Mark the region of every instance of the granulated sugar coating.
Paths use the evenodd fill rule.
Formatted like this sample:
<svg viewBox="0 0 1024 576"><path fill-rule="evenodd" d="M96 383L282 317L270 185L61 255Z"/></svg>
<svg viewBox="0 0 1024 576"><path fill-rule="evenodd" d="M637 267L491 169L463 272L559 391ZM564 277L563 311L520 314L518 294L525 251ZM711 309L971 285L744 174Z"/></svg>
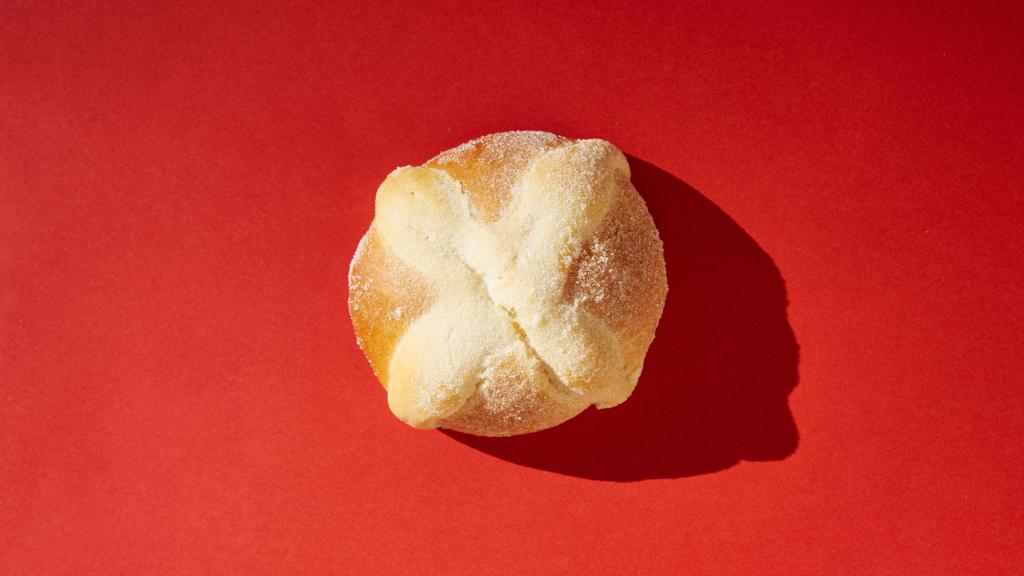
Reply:
<svg viewBox="0 0 1024 576"><path fill-rule="evenodd" d="M461 183L463 191L469 196L474 216L483 221L490 222L496 220L510 197L513 188L530 162L545 151L568 142L563 138L546 132L505 132L474 140L442 153L425 165L444 170Z"/></svg>
<svg viewBox="0 0 1024 576"><path fill-rule="evenodd" d="M350 265L349 278L349 307L358 344L367 356L376 375L383 381L387 380L388 360L401 335L416 316L422 313L429 301L434 298L436 288L391 252L382 246L376 232L372 228L360 241ZM403 314L393 314L398 309L403 310Z"/></svg>
<svg viewBox="0 0 1024 576"><path fill-rule="evenodd" d="M629 181L629 167L622 153L602 140L572 140L542 132L509 132L486 136L440 154L422 167L398 168L378 189L375 220L356 252L350 270L350 310L359 343L388 393L389 407L403 421L420 428L443 427L481 435L516 435L557 425L591 405L610 408L626 400L634 388L664 305L667 288L662 244L644 202Z"/></svg>

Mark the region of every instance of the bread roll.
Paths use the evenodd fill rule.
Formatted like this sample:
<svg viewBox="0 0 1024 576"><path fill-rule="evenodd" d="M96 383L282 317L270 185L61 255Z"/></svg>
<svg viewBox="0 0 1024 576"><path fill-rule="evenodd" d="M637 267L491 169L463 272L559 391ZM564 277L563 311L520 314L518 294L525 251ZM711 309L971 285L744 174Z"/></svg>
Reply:
<svg viewBox="0 0 1024 576"><path fill-rule="evenodd" d="M572 140L548 133L519 131L487 135L442 153L421 166L394 169L377 191L374 220L357 247L349 269L349 308L357 340L388 394L388 406L399 419L416 428L445 428L483 436L506 436L542 430L570 419L592 404L604 409L624 402L634 389L663 308L667 287L662 242L644 202L630 182L630 168L623 154L609 143L598 139Z"/></svg>

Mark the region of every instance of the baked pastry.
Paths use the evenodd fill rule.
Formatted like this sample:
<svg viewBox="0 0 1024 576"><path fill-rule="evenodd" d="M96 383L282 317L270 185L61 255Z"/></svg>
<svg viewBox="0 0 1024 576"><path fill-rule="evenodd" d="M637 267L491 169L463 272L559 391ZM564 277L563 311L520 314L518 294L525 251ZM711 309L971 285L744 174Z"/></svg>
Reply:
<svg viewBox="0 0 1024 576"><path fill-rule="evenodd" d="M421 166L399 168L390 173L377 191L374 221L358 245L349 269L349 309L358 342L388 394L389 407L396 416L415 428L446 428L483 436L507 436L549 428L575 416L591 404L603 409L623 403L634 389L663 308L667 287L662 243L646 205L630 182L630 168L623 154L610 143L596 139L574 140L543 132L516 131L487 135L442 153Z"/></svg>

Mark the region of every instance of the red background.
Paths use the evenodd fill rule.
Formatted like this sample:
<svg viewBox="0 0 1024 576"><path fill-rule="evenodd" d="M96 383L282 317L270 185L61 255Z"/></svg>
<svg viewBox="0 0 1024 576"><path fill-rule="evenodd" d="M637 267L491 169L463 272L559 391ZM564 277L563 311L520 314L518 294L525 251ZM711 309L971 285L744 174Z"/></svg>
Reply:
<svg viewBox="0 0 1024 576"><path fill-rule="evenodd" d="M488 9L478 3L393 6L271 6L103 7L89 3L4 2L0 21L0 574L408 573L999 574L1019 570L1024 560L1022 484L1022 168L1024 161L1024 14L1018 2L835 7L819 2L755 9L729 2L702 8L597 3L578 9L543 3ZM485 133L519 127L603 138L697 190L764 249L787 284L788 319L800 351L799 381L788 398L800 446L763 461L619 482L514 462L436 432L416 432L395 421L355 342L345 308L347 263L372 214L373 192L388 171ZM640 389L655 398L683 343L661 331ZM669 312L683 310L687 270L672 269L671 244ZM651 207L663 234L686 227L686 218Z"/></svg>

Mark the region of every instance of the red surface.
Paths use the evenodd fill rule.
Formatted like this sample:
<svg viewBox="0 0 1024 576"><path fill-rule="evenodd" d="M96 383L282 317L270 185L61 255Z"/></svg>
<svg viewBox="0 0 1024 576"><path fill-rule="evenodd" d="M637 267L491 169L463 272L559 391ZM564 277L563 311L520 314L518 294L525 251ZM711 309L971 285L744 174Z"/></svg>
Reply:
<svg viewBox="0 0 1024 576"><path fill-rule="evenodd" d="M4 2L0 24L0 574L407 573L1008 574L1024 566L1022 369L1024 97L1024 14L1019 3L836 7L817 2L774 9L590 5L585 11L539 4L493 11L474 4L411 8L357 6L120 8ZM460 442L440 432L415 432L394 420L354 341L344 305L346 264L371 216L373 191L389 170L487 132L519 128L602 137L649 164L642 171L661 188L643 190L666 237L672 285L666 316L634 403L661 418L589 414L613 458L571 456L571 433L538 452ZM779 293L780 277L789 296L788 322L799 348L798 382ZM639 427L620 430L639 447L634 460L610 432L625 422ZM719 303L707 310L685 299L687 294Z"/></svg>

